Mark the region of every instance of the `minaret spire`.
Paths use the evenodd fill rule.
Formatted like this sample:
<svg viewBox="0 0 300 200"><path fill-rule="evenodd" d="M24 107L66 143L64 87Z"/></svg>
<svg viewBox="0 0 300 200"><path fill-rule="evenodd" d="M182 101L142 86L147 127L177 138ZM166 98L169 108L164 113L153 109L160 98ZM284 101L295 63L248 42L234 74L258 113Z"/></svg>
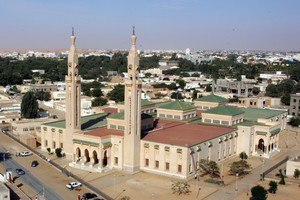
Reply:
<svg viewBox="0 0 300 200"><path fill-rule="evenodd" d="M78 56L76 47L75 42L76 38L74 34L74 28L72 28L72 34L70 37L71 43L69 52L68 57L68 74L65 76L66 88L66 131L64 135L65 144L64 147L64 151L68 154L72 154L72 150L73 152L72 146L70 142L73 136L73 133L81 129L81 95L80 97L81 91L81 78L78 72Z"/></svg>
<svg viewBox="0 0 300 200"><path fill-rule="evenodd" d="M124 138L124 164L123 168L124 170L133 172L139 170L140 166L140 150L141 128L141 91L142 85L141 81L138 76L139 72L139 57L137 52L136 43L135 27L133 25L133 32L131 36L131 47L128 56L128 67L127 65L128 75L125 81L125 99L124 97L125 104L125 108L124 119L125 123Z"/></svg>

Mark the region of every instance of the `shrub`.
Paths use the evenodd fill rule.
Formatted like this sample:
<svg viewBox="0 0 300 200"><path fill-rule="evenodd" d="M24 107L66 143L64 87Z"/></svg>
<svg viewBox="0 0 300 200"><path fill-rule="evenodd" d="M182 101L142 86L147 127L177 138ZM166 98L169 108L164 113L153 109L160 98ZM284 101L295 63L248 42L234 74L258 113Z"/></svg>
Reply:
<svg viewBox="0 0 300 200"><path fill-rule="evenodd" d="M191 192L190 187L191 187L187 182L183 181L178 181L173 183L171 188L173 191L173 193L178 193L179 195L184 194L189 194Z"/></svg>
<svg viewBox="0 0 300 200"><path fill-rule="evenodd" d="M266 200L267 198L267 192L264 187L263 187L259 185L255 186L251 188L251 193L252 197L256 200Z"/></svg>
<svg viewBox="0 0 300 200"><path fill-rule="evenodd" d="M299 169L295 169L294 174L294 178L299 178L300 176L300 170Z"/></svg>
<svg viewBox="0 0 300 200"><path fill-rule="evenodd" d="M269 184L270 187L269 190L270 193L276 193L277 189L278 191L278 186L277 182L274 181L270 181Z"/></svg>
<svg viewBox="0 0 300 200"><path fill-rule="evenodd" d="M62 149L61 148L57 148L56 150L55 148L55 153L57 157L62 157Z"/></svg>

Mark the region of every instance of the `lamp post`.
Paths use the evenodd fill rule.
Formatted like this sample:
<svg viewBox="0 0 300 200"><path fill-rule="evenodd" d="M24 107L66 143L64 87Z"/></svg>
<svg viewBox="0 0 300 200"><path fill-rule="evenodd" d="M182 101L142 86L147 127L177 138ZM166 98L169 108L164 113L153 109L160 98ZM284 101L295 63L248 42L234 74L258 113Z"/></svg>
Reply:
<svg viewBox="0 0 300 200"><path fill-rule="evenodd" d="M263 169L265 161L266 160L262 160L262 164L261 175L261 180L264 181Z"/></svg>
<svg viewBox="0 0 300 200"><path fill-rule="evenodd" d="M236 185L235 190L237 196L238 188L238 177L239 175L240 174L236 173Z"/></svg>

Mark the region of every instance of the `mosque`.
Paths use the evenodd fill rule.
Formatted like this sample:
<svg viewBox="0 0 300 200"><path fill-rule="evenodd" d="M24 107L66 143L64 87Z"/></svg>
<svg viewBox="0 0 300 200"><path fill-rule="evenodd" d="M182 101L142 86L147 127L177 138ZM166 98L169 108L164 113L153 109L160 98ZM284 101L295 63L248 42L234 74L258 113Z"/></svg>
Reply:
<svg viewBox="0 0 300 200"><path fill-rule="evenodd" d="M249 108L238 108L227 105L227 99L212 94L208 96L197 99L193 104L179 101L173 101L157 104L150 101L141 100L142 83L138 76L139 66L139 56L137 52L135 31L131 36L131 45L128 57L127 76L124 81L125 89L124 104L118 105L118 113L102 113L81 117L80 108L81 78L78 72L78 57L75 45L75 36L73 31L71 37L71 45L68 57L68 73L65 78L66 86L66 118L63 120L46 123L41 126L41 144L44 151L50 148L52 152L57 148L61 148L66 156L64 159L70 159L70 166L81 169L100 173L113 169L123 170L132 173L143 171L186 179L195 176L199 170L199 163L201 159L210 160L221 162L244 151L249 155L268 157L279 151L278 142L281 130L285 129L287 116L287 111L280 110ZM197 111L201 110L201 117L197 116Z"/></svg>

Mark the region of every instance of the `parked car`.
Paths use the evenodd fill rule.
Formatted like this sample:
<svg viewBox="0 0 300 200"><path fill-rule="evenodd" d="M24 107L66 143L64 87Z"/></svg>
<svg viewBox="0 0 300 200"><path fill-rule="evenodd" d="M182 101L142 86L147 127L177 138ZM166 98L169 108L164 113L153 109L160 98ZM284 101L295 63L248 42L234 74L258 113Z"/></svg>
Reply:
<svg viewBox="0 0 300 200"><path fill-rule="evenodd" d="M39 164L37 160L33 160L31 164L31 167L35 167Z"/></svg>
<svg viewBox="0 0 300 200"><path fill-rule="evenodd" d="M79 182L71 182L65 186L67 187L67 188L71 190L73 190L75 188L80 187L83 185Z"/></svg>
<svg viewBox="0 0 300 200"><path fill-rule="evenodd" d="M83 194L81 199L84 200L91 199L97 197L97 195L93 193L85 193Z"/></svg>
<svg viewBox="0 0 300 200"><path fill-rule="evenodd" d="M32 152L27 151L23 151L22 153L21 151L19 155L23 157L27 156L32 155Z"/></svg>
<svg viewBox="0 0 300 200"><path fill-rule="evenodd" d="M18 175L24 175L25 173L26 172L22 169L19 168L15 170Z"/></svg>

